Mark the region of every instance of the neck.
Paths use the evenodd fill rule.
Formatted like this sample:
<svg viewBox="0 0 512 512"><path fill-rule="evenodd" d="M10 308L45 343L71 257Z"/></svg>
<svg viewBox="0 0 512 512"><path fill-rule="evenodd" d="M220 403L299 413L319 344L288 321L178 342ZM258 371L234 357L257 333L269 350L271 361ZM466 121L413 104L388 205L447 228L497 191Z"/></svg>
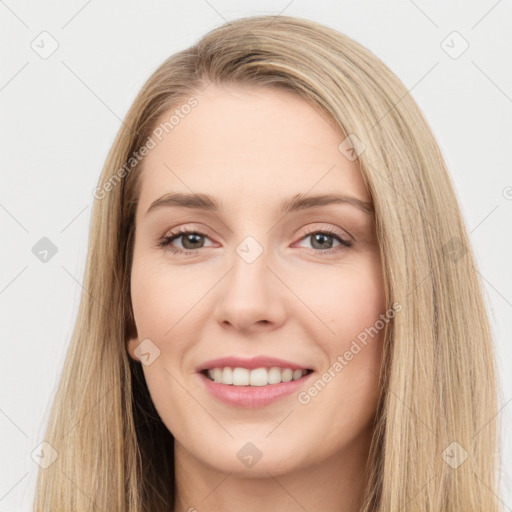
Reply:
<svg viewBox="0 0 512 512"><path fill-rule="evenodd" d="M176 479L174 512L233 512L242 510L246 512L261 512L261 510L278 510L282 512L341 512L358 512L362 504L365 484L365 471L372 431L367 430L341 451L336 453L317 464L306 465L291 472L280 474L270 471L262 476L244 472L223 472L205 464L194 456L175 440L175 471Z"/></svg>

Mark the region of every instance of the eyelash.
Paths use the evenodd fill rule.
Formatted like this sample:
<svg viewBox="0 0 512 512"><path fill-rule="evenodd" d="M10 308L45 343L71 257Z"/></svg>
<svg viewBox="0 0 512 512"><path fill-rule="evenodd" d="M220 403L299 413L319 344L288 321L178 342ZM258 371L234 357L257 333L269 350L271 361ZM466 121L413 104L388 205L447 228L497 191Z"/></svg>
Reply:
<svg viewBox="0 0 512 512"><path fill-rule="evenodd" d="M170 245L172 241L184 235L191 234L195 234L209 238L207 236L207 235L197 230L179 228L174 232L172 232L165 235L158 241L158 247L166 248L173 253L179 253L185 255L190 255L198 252L201 248L193 250L186 250L178 249ZM319 255L326 255L338 252L348 248L352 246L352 242L343 238L333 230L327 228L322 230L313 230L305 234L300 240L302 240L314 234L321 234L331 236L339 241L343 247L340 247L322 250L309 249Z"/></svg>

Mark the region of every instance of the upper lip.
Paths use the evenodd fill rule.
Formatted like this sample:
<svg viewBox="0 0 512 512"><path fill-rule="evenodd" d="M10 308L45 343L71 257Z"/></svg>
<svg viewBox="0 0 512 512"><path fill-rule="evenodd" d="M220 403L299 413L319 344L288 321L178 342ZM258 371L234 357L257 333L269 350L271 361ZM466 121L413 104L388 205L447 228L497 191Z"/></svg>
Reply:
<svg viewBox="0 0 512 512"><path fill-rule="evenodd" d="M309 368L293 362L268 356L258 356L247 359L248 358L230 357L223 357L207 361L198 366L195 371L199 372L215 368L232 367L230 368L238 367L250 369L276 367L285 368L289 368L294 370L299 369L309 369Z"/></svg>

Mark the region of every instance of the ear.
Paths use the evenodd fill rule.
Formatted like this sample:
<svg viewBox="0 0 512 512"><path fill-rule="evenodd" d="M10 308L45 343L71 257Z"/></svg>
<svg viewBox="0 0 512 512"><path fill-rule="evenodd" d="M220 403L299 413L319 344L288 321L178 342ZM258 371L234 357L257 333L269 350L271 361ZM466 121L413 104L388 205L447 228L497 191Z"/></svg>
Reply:
<svg viewBox="0 0 512 512"><path fill-rule="evenodd" d="M136 327L134 322L130 322L130 325L128 339L126 343L127 350L130 357L139 363L140 359L135 355L134 351L140 343L138 336Z"/></svg>

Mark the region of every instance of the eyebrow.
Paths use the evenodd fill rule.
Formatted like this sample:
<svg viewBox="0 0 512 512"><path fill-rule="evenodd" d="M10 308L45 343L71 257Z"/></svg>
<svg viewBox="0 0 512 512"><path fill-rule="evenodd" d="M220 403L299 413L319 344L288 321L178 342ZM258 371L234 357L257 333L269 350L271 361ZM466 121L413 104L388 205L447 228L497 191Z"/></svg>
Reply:
<svg viewBox="0 0 512 512"><path fill-rule="evenodd" d="M295 196L281 202L280 209L282 214L316 208L327 205L334 204L348 204L370 215L374 212L373 204L348 195L340 194L306 195L300 193ZM221 207L220 203L213 197L209 195L200 193L168 193L154 201L147 210L146 215L155 210L165 207L176 207L194 209L206 211L216 212L220 211Z"/></svg>

